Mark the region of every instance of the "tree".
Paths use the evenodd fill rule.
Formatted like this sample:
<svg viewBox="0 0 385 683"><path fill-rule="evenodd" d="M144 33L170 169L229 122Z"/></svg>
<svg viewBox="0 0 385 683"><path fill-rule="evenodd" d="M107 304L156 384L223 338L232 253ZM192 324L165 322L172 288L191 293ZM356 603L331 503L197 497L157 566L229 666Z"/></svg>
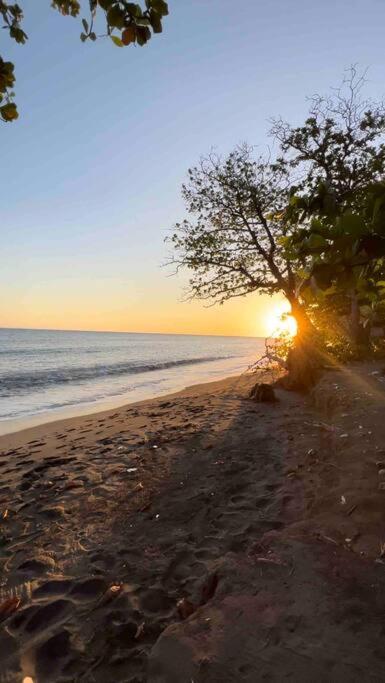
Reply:
<svg viewBox="0 0 385 683"><path fill-rule="evenodd" d="M189 170L189 181L181 190L189 214L195 218L177 224L170 240L174 249L170 262L178 268L186 268L192 273L189 283L189 296L221 303L233 297L243 296L255 291L269 295L282 293L290 303L300 331L304 332L311 326L298 294L300 278L295 272L290 261L286 256L285 241L292 234L293 226L285 220L285 211L289 196L286 171L262 159L254 159L252 149L245 144L237 148L224 159L214 154L201 160L198 166Z"/></svg>
<svg viewBox="0 0 385 683"><path fill-rule="evenodd" d="M95 27L98 13L103 15L106 28L106 33L119 48L132 44L145 45L151 38L153 34L162 32L162 20L168 13L168 4L163 0L145 0L145 6L124 0L89 0L85 3L88 7L89 17L82 19L83 32L79 35L83 43L87 40L95 41L97 36ZM0 55L0 120L10 122L18 118L17 105L13 102L15 81L14 66L12 62L3 60ZM11 38L20 44L24 44L28 37L22 27L23 15L22 8L17 4L0 0L0 15ZM78 17L82 9L81 1L76 0L52 0L52 7L56 9L63 15Z"/></svg>
<svg viewBox="0 0 385 683"><path fill-rule="evenodd" d="M288 358L290 388L304 388L313 383L318 366L318 357L314 343L314 331L299 294L302 278L294 263L287 257L286 240L290 239L295 229L291 222L286 220L286 208L290 197L287 173L283 165L277 166L260 158L254 160L253 149L243 144L223 159L214 154L202 160L199 165L189 171L189 182L181 188L190 218L176 224L174 233L169 239L174 247L170 261L177 269L186 268L191 272L188 296L220 303L234 297L243 296L255 291L270 295L282 293L290 303L292 314L296 319L298 330L296 343Z"/></svg>
<svg viewBox="0 0 385 683"><path fill-rule="evenodd" d="M274 163L253 158L252 149L245 144L224 159L212 154L189 172L189 181L182 191L190 218L178 224L171 239L175 252L171 260L178 268L186 268L191 272L189 296L221 303L232 297L243 296L254 291L267 294L282 293L289 302L298 326L298 334L287 361L293 387L305 386L314 380L323 355L318 348L315 309L321 310L325 303L324 290L333 287L334 297L327 300L334 309L349 302L352 326L361 334L360 306L365 305L376 287L376 280L385 282L383 262L383 236L378 229L379 217L385 205L383 187L385 163L385 111L382 105L360 100L360 94L364 81L353 68L333 97L313 97L310 114L303 126L293 127L281 120L274 121L272 133L280 147L280 155ZM375 186L379 194L374 198Z"/></svg>

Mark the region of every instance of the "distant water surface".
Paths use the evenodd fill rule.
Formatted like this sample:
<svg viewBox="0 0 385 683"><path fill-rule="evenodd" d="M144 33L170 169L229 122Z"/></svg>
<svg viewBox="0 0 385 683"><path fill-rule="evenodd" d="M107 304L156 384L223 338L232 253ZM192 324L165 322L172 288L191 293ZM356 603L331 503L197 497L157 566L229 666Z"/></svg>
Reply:
<svg viewBox="0 0 385 683"><path fill-rule="evenodd" d="M136 401L179 390L188 385L222 378L245 370L251 362L262 354L263 340L258 338L149 334L0 329L0 431L5 432L7 425L35 415L50 419L62 417L60 411L71 409L73 414L100 409L109 405Z"/></svg>

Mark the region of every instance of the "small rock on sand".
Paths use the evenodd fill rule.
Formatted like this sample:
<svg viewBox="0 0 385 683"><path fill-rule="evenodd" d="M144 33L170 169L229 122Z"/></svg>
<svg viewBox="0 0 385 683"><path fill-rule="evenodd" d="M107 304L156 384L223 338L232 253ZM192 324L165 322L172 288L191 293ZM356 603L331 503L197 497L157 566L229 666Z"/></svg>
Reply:
<svg viewBox="0 0 385 683"><path fill-rule="evenodd" d="M253 400L257 402L268 402L270 403L275 402L278 400L276 396L273 388L270 384L262 383L257 383L250 392L249 397Z"/></svg>

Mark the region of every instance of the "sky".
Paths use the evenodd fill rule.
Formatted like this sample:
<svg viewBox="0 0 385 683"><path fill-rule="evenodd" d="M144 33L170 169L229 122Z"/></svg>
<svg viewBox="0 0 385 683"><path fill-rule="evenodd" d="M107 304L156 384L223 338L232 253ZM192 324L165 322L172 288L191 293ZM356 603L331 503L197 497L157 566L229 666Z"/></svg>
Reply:
<svg viewBox="0 0 385 683"><path fill-rule="evenodd" d="M169 0L170 15L164 19L164 31L144 47L117 48L108 38L84 44L80 43L81 20L62 16L50 8L50 0L20 0L25 12L25 29L30 38L25 46L15 45L2 31L1 54L16 63L18 122L0 126L1 161L0 296L0 326L41 328L246 335L265 335L276 301L255 294L207 309L202 302L183 302L186 275L175 277L162 265L168 256L164 240L175 222L186 216L180 192L188 168L213 148L224 154L245 140L264 153L272 142L268 135L270 117L281 116L295 124L302 122L307 110L306 97L340 83L344 69L356 62L362 69L369 67L366 95L381 99L385 90L385 5L383 0L290 0Z"/></svg>

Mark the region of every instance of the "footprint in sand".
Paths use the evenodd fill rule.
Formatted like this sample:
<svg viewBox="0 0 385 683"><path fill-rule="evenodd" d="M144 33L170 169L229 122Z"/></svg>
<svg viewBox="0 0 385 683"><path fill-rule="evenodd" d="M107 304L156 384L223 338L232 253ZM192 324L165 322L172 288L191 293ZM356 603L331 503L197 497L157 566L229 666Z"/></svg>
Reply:
<svg viewBox="0 0 385 683"><path fill-rule="evenodd" d="M71 601L64 599L59 599L42 606L36 605L31 605L19 611L8 623L8 628L10 632L21 632L26 637L30 634L42 633L53 626L68 619L73 612L73 605Z"/></svg>
<svg viewBox="0 0 385 683"><path fill-rule="evenodd" d="M70 634L65 628L54 635L36 649L34 653L35 669L38 681L42 683L48 683L53 680L53 676L59 675L70 655Z"/></svg>
<svg viewBox="0 0 385 683"><path fill-rule="evenodd" d="M38 599L42 599L66 595L70 591L73 586L73 580L65 579L57 580L50 580L43 583L34 590L31 597Z"/></svg>
<svg viewBox="0 0 385 683"><path fill-rule="evenodd" d="M17 570L22 573L34 576L38 576L46 573L54 571L56 566L55 560L51 556L40 555L35 558L29 559L24 562L18 566Z"/></svg>
<svg viewBox="0 0 385 683"><path fill-rule="evenodd" d="M78 600L86 602L94 600L102 595L107 592L108 586L107 582L100 578L90 578L75 584L70 592L70 597L74 600Z"/></svg>

